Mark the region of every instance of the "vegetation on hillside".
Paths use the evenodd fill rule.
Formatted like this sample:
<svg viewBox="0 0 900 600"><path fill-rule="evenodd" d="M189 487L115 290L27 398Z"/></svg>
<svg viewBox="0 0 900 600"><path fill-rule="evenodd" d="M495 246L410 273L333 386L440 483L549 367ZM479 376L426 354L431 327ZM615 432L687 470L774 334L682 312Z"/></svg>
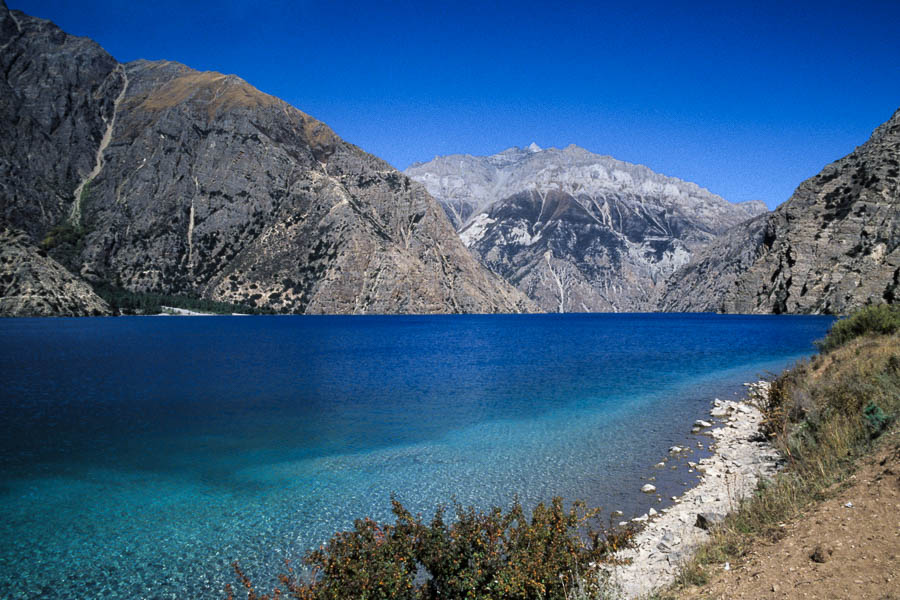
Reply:
<svg viewBox="0 0 900 600"><path fill-rule="evenodd" d="M56 260L71 270L73 264L84 248L86 231L80 226L74 225L68 221L64 221L51 229L39 243L39 248L50 255Z"/></svg>
<svg viewBox="0 0 900 600"><path fill-rule="evenodd" d="M701 549L682 571L678 585L705 584L709 566L741 560L757 540L777 540L783 533L782 523L802 516L813 503L829 497L852 472L855 460L870 451L877 439L897 421L900 411L900 314L897 307L882 305L867 307L845 319L836 322L824 340L819 343L820 354L786 371L773 381L767 399L761 407L765 415L763 431L786 458L787 467L772 480L763 481L754 495L744 501L713 533L711 542Z"/></svg>
<svg viewBox="0 0 900 600"><path fill-rule="evenodd" d="M817 343L819 351L826 353L836 349L854 339L864 335L881 335L892 334L900 331L900 305L877 304L865 307L845 319L839 320L833 325L825 339Z"/></svg>
<svg viewBox="0 0 900 600"><path fill-rule="evenodd" d="M180 308L200 312L216 314L275 314L272 310L232 304L194 297L153 293L138 293L105 284L95 284L93 288L95 293L105 301L116 314L158 314L164 312L164 307Z"/></svg>

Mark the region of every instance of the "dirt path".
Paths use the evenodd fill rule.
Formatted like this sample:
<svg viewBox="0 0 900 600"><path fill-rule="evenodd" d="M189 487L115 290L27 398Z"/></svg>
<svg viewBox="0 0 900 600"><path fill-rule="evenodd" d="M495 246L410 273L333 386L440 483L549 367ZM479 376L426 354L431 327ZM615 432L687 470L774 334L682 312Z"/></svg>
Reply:
<svg viewBox="0 0 900 600"><path fill-rule="evenodd" d="M802 520L784 525L784 537L775 542L761 545L741 564L732 566L730 571L721 570L707 585L679 593L677 597L687 599L755 599L784 598L900 600L900 431L894 431L874 455L863 460L859 469L843 489L813 509Z"/></svg>

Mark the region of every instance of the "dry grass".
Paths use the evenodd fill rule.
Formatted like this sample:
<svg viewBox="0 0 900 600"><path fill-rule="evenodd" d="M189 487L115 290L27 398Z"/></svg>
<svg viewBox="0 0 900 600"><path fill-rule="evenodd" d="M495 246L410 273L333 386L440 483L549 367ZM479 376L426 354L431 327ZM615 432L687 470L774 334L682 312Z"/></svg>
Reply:
<svg viewBox="0 0 900 600"><path fill-rule="evenodd" d="M683 568L674 586L659 597L674 593L680 588L702 585L708 581L709 566L740 562L758 541L776 541L782 536L785 523L803 516L813 504L836 493L853 469L855 460L870 451L878 437L900 412L900 335L871 336L854 339L828 353L799 364L773 382L768 403L764 406L767 417L764 429L788 461L787 468L773 480L762 482L756 494L746 500L713 531L711 541L699 550Z"/></svg>
<svg viewBox="0 0 900 600"><path fill-rule="evenodd" d="M144 98L138 108L149 111L159 111L176 106L192 98L196 98L206 103L210 119L219 112L235 107L259 108L278 104L279 100L262 92L236 77L214 72L198 72L185 68L183 74L158 88Z"/></svg>
<svg viewBox="0 0 900 600"><path fill-rule="evenodd" d="M205 109L209 121L213 121L217 116L235 108L258 109L268 107L281 107L294 132L312 148L317 160L324 161L333 153L339 139L328 126L277 98L264 93L234 75L226 75L216 72L198 72L183 66L178 76L145 95L131 99L132 105L148 113L155 113L189 102L195 102Z"/></svg>

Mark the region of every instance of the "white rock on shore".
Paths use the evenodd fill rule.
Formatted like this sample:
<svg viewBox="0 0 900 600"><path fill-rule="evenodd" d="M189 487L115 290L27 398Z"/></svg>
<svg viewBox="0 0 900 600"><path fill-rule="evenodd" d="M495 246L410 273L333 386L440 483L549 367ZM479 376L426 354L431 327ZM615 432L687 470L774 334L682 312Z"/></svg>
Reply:
<svg viewBox="0 0 900 600"><path fill-rule="evenodd" d="M761 412L747 402L758 402L768 390L767 381L754 384L748 384L749 396L746 402L715 401L711 415L715 418L727 418L727 426L718 427L707 432L716 440L709 446L715 451L712 456L700 460L695 468L702 476L700 483L682 495L674 505L663 511L637 535L634 547L618 552L618 559L631 559L631 564L609 567L610 581L618 590L621 597L630 599L645 596L672 582L680 566L710 535L697 525L699 514L701 524L712 522L737 507L739 500L753 492L760 477L772 477L777 470L777 454L768 443L754 441L763 417ZM648 519L645 515L634 521L642 522ZM647 483L641 490L647 492L647 487L656 488Z"/></svg>

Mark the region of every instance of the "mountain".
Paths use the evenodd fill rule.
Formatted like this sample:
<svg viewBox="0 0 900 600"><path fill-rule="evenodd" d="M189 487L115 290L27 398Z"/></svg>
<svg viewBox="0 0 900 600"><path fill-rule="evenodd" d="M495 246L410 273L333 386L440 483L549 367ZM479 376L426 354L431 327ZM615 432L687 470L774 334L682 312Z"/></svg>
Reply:
<svg viewBox="0 0 900 600"><path fill-rule="evenodd" d="M542 149L534 143L526 148L512 148L492 156L452 155L413 165L404 172L425 187L443 206L460 233L461 239L488 267L528 295L545 311L651 311L665 279L692 258L693 254L734 225L766 212L763 202L732 204L693 183L655 173L649 168L598 155L573 145L560 149Z"/></svg>
<svg viewBox="0 0 900 600"><path fill-rule="evenodd" d="M51 23L10 10L0 2L0 224L27 232L32 243L85 281L130 291L185 295L294 313L378 313L517 312L534 308L527 298L481 266L463 246L440 206L423 188L381 160L340 139L329 127L278 99L257 90L236 76L197 71L170 61L119 63L93 41L68 35Z"/></svg>
<svg viewBox="0 0 900 600"><path fill-rule="evenodd" d="M660 309L675 311L710 311L748 313L819 313L844 314L869 303L894 302L900 295L900 152L900 113L899 109L887 122L877 128L869 140L849 155L828 165L817 175L803 182L788 200L767 217L741 225L718 239L672 277L660 302Z"/></svg>

